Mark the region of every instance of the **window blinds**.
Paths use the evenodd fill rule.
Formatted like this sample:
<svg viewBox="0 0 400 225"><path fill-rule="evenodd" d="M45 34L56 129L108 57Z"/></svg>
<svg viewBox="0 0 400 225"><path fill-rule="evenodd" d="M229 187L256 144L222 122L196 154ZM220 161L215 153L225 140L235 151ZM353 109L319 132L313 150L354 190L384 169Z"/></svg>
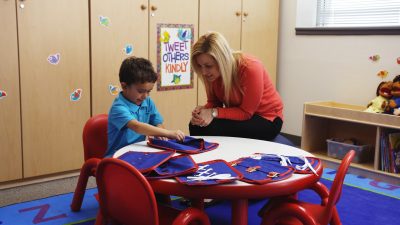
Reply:
<svg viewBox="0 0 400 225"><path fill-rule="evenodd" d="M318 0L317 7L317 27L381 27L400 26L400 0Z"/></svg>

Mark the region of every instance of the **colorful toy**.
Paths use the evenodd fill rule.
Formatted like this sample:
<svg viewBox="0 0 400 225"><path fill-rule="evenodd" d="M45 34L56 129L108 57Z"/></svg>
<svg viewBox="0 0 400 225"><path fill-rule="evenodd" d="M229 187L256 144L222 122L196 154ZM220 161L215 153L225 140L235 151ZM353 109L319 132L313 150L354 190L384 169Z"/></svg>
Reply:
<svg viewBox="0 0 400 225"><path fill-rule="evenodd" d="M393 83L391 93L392 97L389 101L389 105L390 111L391 114L399 116L400 114L400 75L398 75L393 79Z"/></svg>
<svg viewBox="0 0 400 225"><path fill-rule="evenodd" d="M378 72L377 75L378 76L382 78L383 79L387 77L389 73L389 72L385 70L382 70Z"/></svg>
<svg viewBox="0 0 400 225"><path fill-rule="evenodd" d="M379 61L380 57L380 55L376 55L378 54L374 55L373 55L369 57L370 60L374 62L375 62Z"/></svg>
<svg viewBox="0 0 400 225"><path fill-rule="evenodd" d="M390 81L382 81L378 86L377 90L376 91L376 98L372 99L368 105L366 110L364 110L365 112L380 113L384 113L386 110L389 103L389 100L392 96L391 92L392 88L392 82Z"/></svg>

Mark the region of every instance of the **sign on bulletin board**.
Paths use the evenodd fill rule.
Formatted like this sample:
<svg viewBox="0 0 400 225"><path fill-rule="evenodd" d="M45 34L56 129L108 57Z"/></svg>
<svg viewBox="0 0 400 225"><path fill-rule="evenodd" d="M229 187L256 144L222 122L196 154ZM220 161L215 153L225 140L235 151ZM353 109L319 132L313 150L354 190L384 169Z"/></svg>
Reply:
<svg viewBox="0 0 400 225"><path fill-rule="evenodd" d="M187 24L157 24L157 37L158 41L157 48L157 67L159 78L157 85L157 90L161 91L166 90L171 90L193 88L193 76L190 63L191 48L193 44L193 32L194 30L193 25Z"/></svg>

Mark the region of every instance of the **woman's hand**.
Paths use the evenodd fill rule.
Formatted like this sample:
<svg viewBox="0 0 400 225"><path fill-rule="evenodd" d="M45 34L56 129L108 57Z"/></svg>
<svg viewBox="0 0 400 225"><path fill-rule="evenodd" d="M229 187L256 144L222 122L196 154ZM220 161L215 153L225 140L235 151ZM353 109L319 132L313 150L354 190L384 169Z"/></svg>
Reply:
<svg viewBox="0 0 400 225"><path fill-rule="evenodd" d="M197 106L192 112L191 124L194 125L201 126L204 122L203 118L200 115L202 109L204 109L204 106Z"/></svg>
<svg viewBox="0 0 400 225"><path fill-rule="evenodd" d="M210 108L206 108L203 106L197 106L192 112L191 124L203 127L207 126L211 123L213 119L212 114L212 109Z"/></svg>
<svg viewBox="0 0 400 225"><path fill-rule="evenodd" d="M202 108L199 115L202 120L204 121L199 125L203 127L204 127L209 125L212 121L213 119L212 112L212 108L206 109L207 108Z"/></svg>
<svg viewBox="0 0 400 225"><path fill-rule="evenodd" d="M197 106L192 112L192 116L195 114L200 114L201 110L204 109L204 106Z"/></svg>

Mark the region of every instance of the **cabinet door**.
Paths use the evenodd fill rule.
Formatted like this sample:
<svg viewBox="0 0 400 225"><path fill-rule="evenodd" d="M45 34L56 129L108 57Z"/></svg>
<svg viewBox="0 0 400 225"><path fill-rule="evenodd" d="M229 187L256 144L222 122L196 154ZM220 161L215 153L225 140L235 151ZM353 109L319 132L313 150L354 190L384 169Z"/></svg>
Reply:
<svg viewBox="0 0 400 225"><path fill-rule="evenodd" d="M22 160L21 137L20 110L20 99L18 61L17 31L16 16L15 1L11 0L0 1L0 17L3 22L2 29L0 33L0 119L0 157L1 161L0 166L0 182L10 180L22 178Z"/></svg>
<svg viewBox="0 0 400 225"><path fill-rule="evenodd" d="M241 31L241 4L241 0L231 0L228 2L225 0L200 0L199 35L200 36L204 34L208 31L217 31L224 35L229 43L231 48L235 50L239 50L241 45L240 44L241 39L240 35Z"/></svg>
<svg viewBox="0 0 400 225"><path fill-rule="evenodd" d="M91 0L91 20L92 80L92 106L93 114L108 113L110 107L120 89L119 78L119 69L122 62L126 57L133 55L140 57L148 58L148 0Z"/></svg>
<svg viewBox="0 0 400 225"><path fill-rule="evenodd" d="M156 0L150 0L150 25L149 34L150 46L149 51L150 59L155 67L157 66L157 24L161 23L166 24L194 24L194 36L197 37L198 29L198 0L172 0L168 1ZM173 90L165 91L157 91L155 87L151 93L151 97L155 102L158 109L164 118L165 126L170 129L180 129L188 135L188 126L192 111L196 105L197 99L197 79L194 79L194 87L190 89Z"/></svg>
<svg viewBox="0 0 400 225"><path fill-rule="evenodd" d="M241 48L243 52L249 53L259 58L263 63L270 76L273 83L275 84L276 80L277 53L278 37L279 13L279 0L243 0L242 44Z"/></svg>
<svg viewBox="0 0 400 225"><path fill-rule="evenodd" d="M209 31L215 31L219 32L224 35L228 42L231 48L235 50L240 50L241 35L241 19L242 15L241 10L242 4L241 0L230 0L228 4L226 0L200 0L199 27L199 37ZM198 79L198 105L204 105L207 100L204 84Z"/></svg>
<svg viewBox="0 0 400 225"><path fill-rule="evenodd" d="M25 1L17 1L17 6L23 3L23 7L17 7L20 60L22 128L24 177L28 177L66 171L80 168L83 162L82 131L84 124L90 116L90 85L89 62L89 15L88 2L80 0L43 0L39 1L27 0Z"/></svg>

